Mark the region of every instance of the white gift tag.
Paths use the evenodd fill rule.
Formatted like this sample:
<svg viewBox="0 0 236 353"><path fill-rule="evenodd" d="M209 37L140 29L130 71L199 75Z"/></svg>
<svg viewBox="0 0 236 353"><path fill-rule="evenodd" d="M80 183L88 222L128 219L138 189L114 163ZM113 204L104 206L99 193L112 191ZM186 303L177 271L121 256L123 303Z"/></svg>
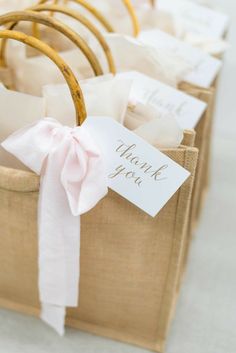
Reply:
<svg viewBox="0 0 236 353"><path fill-rule="evenodd" d="M110 118L102 117L88 117L83 125L89 129L89 132L101 150L105 161L108 179L108 186L113 190L153 217L161 210L166 203L185 181L189 177L190 173L182 167L155 148L117 122Z"/></svg>
<svg viewBox="0 0 236 353"><path fill-rule="evenodd" d="M194 3L190 1L182 0L158 0L158 9L168 12L177 17L181 22L185 29L185 30L208 37L219 39L223 37L227 30L229 23L229 17L224 14L204 6Z"/></svg>
<svg viewBox="0 0 236 353"><path fill-rule="evenodd" d="M133 80L133 84L131 89L130 100L144 104L149 104L157 109L157 111L164 114L169 113L173 114L182 129L194 129L206 109L207 105L206 103L169 86L151 78L141 73L133 71L120 73L115 76L118 78Z"/></svg>
<svg viewBox="0 0 236 353"><path fill-rule="evenodd" d="M139 39L144 43L158 49L166 49L170 50L175 53L182 58L191 65L194 69L185 76L184 79L186 82L206 88L209 88L214 81L222 65L221 61L207 54L199 49L192 46L164 32L157 29L152 30L142 31L139 36Z"/></svg>

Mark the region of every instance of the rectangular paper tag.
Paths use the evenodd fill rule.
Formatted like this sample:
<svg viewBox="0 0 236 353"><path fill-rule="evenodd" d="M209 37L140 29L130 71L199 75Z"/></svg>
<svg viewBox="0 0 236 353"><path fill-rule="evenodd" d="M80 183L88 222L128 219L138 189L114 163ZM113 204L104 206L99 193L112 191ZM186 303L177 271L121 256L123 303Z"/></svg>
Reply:
<svg viewBox="0 0 236 353"><path fill-rule="evenodd" d="M209 88L214 81L222 65L221 61L194 47L164 32L157 29L142 31L139 36L140 41L147 45L149 45L159 50L170 50L180 57L182 57L185 62L189 63L193 70L187 74L184 78L185 81L192 84L205 88Z"/></svg>
<svg viewBox="0 0 236 353"><path fill-rule="evenodd" d="M181 22L185 30L199 35L220 39L224 36L227 30L229 23L229 17L226 15L202 5L197 4L190 1L180 0L158 0L158 9L168 12L177 17Z"/></svg>
<svg viewBox="0 0 236 353"><path fill-rule="evenodd" d="M157 109L157 111L165 114L169 113L173 114L182 129L194 129L205 111L207 106L205 102L188 95L161 82L151 78L141 73L134 71L118 73L115 77L132 80L133 84L131 89L130 100L144 104L149 104Z"/></svg>
<svg viewBox="0 0 236 353"><path fill-rule="evenodd" d="M161 210L166 203L185 181L189 177L190 173L182 167L155 148L111 118L101 117L88 117L82 126L86 127L103 154L108 178L108 186L113 190L153 217Z"/></svg>

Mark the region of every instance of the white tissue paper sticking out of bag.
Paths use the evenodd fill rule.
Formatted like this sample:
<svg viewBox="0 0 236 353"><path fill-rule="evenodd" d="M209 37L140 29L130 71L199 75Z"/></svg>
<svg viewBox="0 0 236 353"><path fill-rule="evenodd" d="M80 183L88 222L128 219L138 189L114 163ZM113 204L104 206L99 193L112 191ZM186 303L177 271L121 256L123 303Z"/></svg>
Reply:
<svg viewBox="0 0 236 353"><path fill-rule="evenodd" d="M8 90L0 86L0 143L8 137L9 135L23 127L44 117L44 102L43 98L33 96L21 93ZM0 146L0 165L16 168L25 169L24 165L19 162L18 160L8 153Z"/></svg>
<svg viewBox="0 0 236 353"><path fill-rule="evenodd" d="M176 87L193 68L181 57L173 53L169 50L158 50L150 47L131 37L118 34L104 34L106 40L112 52L117 69L117 71L123 71L136 70L170 85ZM26 52L26 48L22 44L11 41L7 53L7 61L9 68L13 71L15 87L16 90L22 92L40 96L43 85L63 83L64 79L56 66L47 58L43 56L27 57ZM93 76L92 70L87 60L78 48L60 52L61 57L65 60L79 79L83 79ZM107 68L107 64L106 59L100 45L95 39L90 37L90 42L93 42L93 48L103 68Z"/></svg>
<svg viewBox="0 0 236 353"><path fill-rule="evenodd" d="M174 148L179 146L183 138L183 129L181 129L174 115L169 114L158 111L150 105L146 105L138 103L132 106L132 101L127 110L131 90L132 80L113 78L112 74L99 77L86 80L81 82L81 86L85 99L88 114L94 116L101 115L110 116L120 123L125 125L128 129L132 130L149 142L155 146L161 148ZM75 116L73 104L70 95L69 91L66 85L49 85L44 87L43 94L46 101L47 111L47 115L52 116L61 122L67 125L73 126L75 121Z"/></svg>
<svg viewBox="0 0 236 353"><path fill-rule="evenodd" d="M61 52L73 49L75 48L75 44L64 35L58 31L54 29L47 26L43 26L39 25L38 29L40 34L40 38L58 52ZM81 37L92 49L94 47L91 45L94 41L98 41L95 35L84 25L79 21L67 15L61 13L53 12L53 18L62 22ZM71 8L80 14L85 16L100 32L104 31L104 27L99 26L99 22L97 23L94 16L89 16L90 12L86 11L84 12L85 8L78 6L78 4L71 1L70 0L66 6ZM32 23L28 22L21 22L19 26L24 26L26 34L32 35ZM31 48L28 52L33 52ZM75 8L72 6L75 5Z"/></svg>
<svg viewBox="0 0 236 353"><path fill-rule="evenodd" d="M43 90L44 97L42 98L8 90L0 86L0 142L7 138L11 134L15 131L46 116L55 118L65 125L70 126L74 126L76 121L74 105L70 93L69 89L66 84L61 85L54 85L46 86ZM131 81L127 80L115 80L112 75L101 77L82 82L81 86L85 99L87 111L89 115L98 116L104 115L111 116L122 124L123 122L128 103L131 86ZM0 147L0 164L8 167L26 169L23 165Z"/></svg>
<svg viewBox="0 0 236 353"><path fill-rule="evenodd" d="M11 55L9 50L7 55L7 63L9 68L11 68L14 76L14 85L16 90L21 92L40 96L44 85L51 84L56 84L63 83L65 80L62 74L52 61L46 57L41 55L32 57L26 57L26 47L19 43L11 41L9 49L14 51L15 55ZM58 53L61 57L69 66L79 79L81 79L93 76L93 72L88 61L79 49L74 49Z"/></svg>
<svg viewBox="0 0 236 353"><path fill-rule="evenodd" d="M205 52L211 55L220 55L226 52L229 47L227 41L222 38L216 38L202 34L189 31L185 28L182 22L178 17L173 15L169 15L171 20L167 22L160 27L161 25L155 26L162 30L189 44L204 51Z"/></svg>
<svg viewBox="0 0 236 353"><path fill-rule="evenodd" d="M148 142L154 146L158 148L177 148L181 143L183 139L183 129L181 129L178 123L174 114L160 112L155 108L148 104L137 103L135 106L130 106L127 111L126 116L125 122L125 126L134 132Z"/></svg>
<svg viewBox="0 0 236 353"><path fill-rule="evenodd" d="M143 30L147 30L153 28L157 28L167 32L174 35L173 24L173 15L167 12L160 10L156 8L152 8L149 6L147 7L141 6L137 8L136 12L140 25L141 31Z"/></svg>
<svg viewBox="0 0 236 353"><path fill-rule="evenodd" d="M137 103L127 110L132 84L132 80L114 78L111 74L100 77L86 80L81 83L81 87L84 95L87 111L90 116L110 116L133 131L153 145L159 148L171 148L178 147L182 140L183 132L178 125L176 120L173 116L159 112L151 106L146 104ZM48 85L43 88L43 98L8 90L4 86L0 86L0 104L1 108L0 113L0 142L12 133L17 130L46 116L50 116L57 119L66 126L75 126L75 114L73 102L67 85ZM0 165L16 168L25 169L23 165L0 147Z"/></svg>
<svg viewBox="0 0 236 353"><path fill-rule="evenodd" d="M226 41L222 39L215 39L210 37L206 37L198 35L196 35L192 33L186 33L182 39L189 44L193 46L197 47L202 50L211 55L215 55L216 56L221 55L226 52L229 47L229 43Z"/></svg>
<svg viewBox="0 0 236 353"><path fill-rule="evenodd" d="M175 15L174 12L168 12L165 8L159 8L158 5L154 9L149 6L145 6L144 4L136 4L136 13L140 23L141 30L145 30L157 28L162 31L166 32L171 35L188 43L202 50L211 55L219 55L224 53L229 47L229 45L225 39L217 37L216 38L207 34L189 31L180 16ZM199 29L201 25L199 22Z"/></svg>
<svg viewBox="0 0 236 353"><path fill-rule="evenodd" d="M90 1L91 4L97 8L108 21L112 26L115 32L120 33L132 35L133 33L133 24L129 13L123 1L112 0L106 1L108 0L98 0L94 1ZM81 12L82 8L77 6L79 5L72 2L69 2L69 6L74 8L75 9L79 9ZM88 12L86 12L86 17L88 14Z"/></svg>
<svg viewBox="0 0 236 353"><path fill-rule="evenodd" d="M179 126L174 116L170 115L166 115L159 118L160 119L156 118L142 125L133 131L152 145L158 148L178 148L181 143L183 139L183 132Z"/></svg>
<svg viewBox="0 0 236 353"><path fill-rule="evenodd" d="M167 11L180 21L185 30L189 32L202 35L207 37L211 37L221 39L225 34L228 28L229 24L229 16L218 10L209 8L193 2L185 0L159 0L158 2L157 9Z"/></svg>
<svg viewBox="0 0 236 353"><path fill-rule="evenodd" d="M148 105L141 103L134 103L130 102L129 106L128 106L125 118L124 125L130 130L134 130L146 123L151 121L156 118L159 118L159 114L156 109L149 105Z"/></svg>
<svg viewBox="0 0 236 353"><path fill-rule="evenodd" d="M132 82L129 80L115 80L111 74L99 77L81 81L80 84L84 96L86 109L89 116L108 116L112 117L123 125L124 118L128 103ZM43 88L43 95L45 99L46 111L46 116L52 116L63 124L70 126L75 126L75 111L70 93L67 85L63 84L64 85L48 85Z"/></svg>
<svg viewBox="0 0 236 353"><path fill-rule="evenodd" d="M28 7L35 5L35 1L33 0L0 0L0 14L3 14L12 11L22 10L27 8Z"/></svg>
<svg viewBox="0 0 236 353"><path fill-rule="evenodd" d="M161 148L174 148L179 146L183 138L183 131L172 114L165 114L159 112L150 105L136 104L127 109L131 90L132 81L130 80L113 78L110 74L105 76L86 80L80 83L84 96L88 115L99 116L103 115L112 117L117 121L136 133L155 146ZM74 126L75 122L75 114L73 105L69 90L66 85L49 85L44 87L43 92L47 109L46 114L55 118L65 125Z"/></svg>
<svg viewBox="0 0 236 353"><path fill-rule="evenodd" d="M169 50L158 50L144 44L140 41L131 37L119 34L104 34L105 37L113 55L117 70L119 72L134 70L138 71L167 84L175 87L183 80L184 76L192 70L191 66L179 56L174 54Z"/></svg>

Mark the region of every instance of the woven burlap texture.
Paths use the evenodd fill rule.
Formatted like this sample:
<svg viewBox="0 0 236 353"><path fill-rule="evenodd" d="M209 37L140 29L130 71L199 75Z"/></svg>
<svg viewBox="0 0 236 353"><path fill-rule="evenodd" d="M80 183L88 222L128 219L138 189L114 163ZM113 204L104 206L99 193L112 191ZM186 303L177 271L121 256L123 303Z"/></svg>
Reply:
<svg viewBox="0 0 236 353"><path fill-rule="evenodd" d="M186 244L189 213L194 176L198 155L197 148L182 147L178 149L165 151L166 154L191 172L191 176L168 202L156 217L152 218L112 191L91 211L82 217L81 246L81 271L79 308L68 310L67 321L68 325L97 334L128 342L158 351L163 349L172 312L175 306L179 279L181 275L181 263ZM39 315L38 289L37 284L38 275L37 260L37 209L39 178L32 173L0 167L0 227L1 231L0 244L0 306L29 314Z"/></svg>

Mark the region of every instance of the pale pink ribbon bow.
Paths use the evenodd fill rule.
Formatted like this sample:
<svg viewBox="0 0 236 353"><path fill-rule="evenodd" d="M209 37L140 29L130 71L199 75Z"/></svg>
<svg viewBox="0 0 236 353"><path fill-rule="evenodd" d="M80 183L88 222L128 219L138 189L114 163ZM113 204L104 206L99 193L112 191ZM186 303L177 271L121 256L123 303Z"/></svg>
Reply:
<svg viewBox="0 0 236 353"><path fill-rule="evenodd" d="M2 144L3 148L15 156L28 167L36 173L41 176L38 222L39 238L39 289L41 305L41 318L56 330L60 335L64 335L64 327L66 307L74 307L78 306L79 288L79 277L80 271L79 267L80 251L80 215L92 209L107 193L107 182L104 165L100 152L92 140L85 126L71 128L64 126L52 118L45 118L30 126L22 129L9 137Z"/></svg>

